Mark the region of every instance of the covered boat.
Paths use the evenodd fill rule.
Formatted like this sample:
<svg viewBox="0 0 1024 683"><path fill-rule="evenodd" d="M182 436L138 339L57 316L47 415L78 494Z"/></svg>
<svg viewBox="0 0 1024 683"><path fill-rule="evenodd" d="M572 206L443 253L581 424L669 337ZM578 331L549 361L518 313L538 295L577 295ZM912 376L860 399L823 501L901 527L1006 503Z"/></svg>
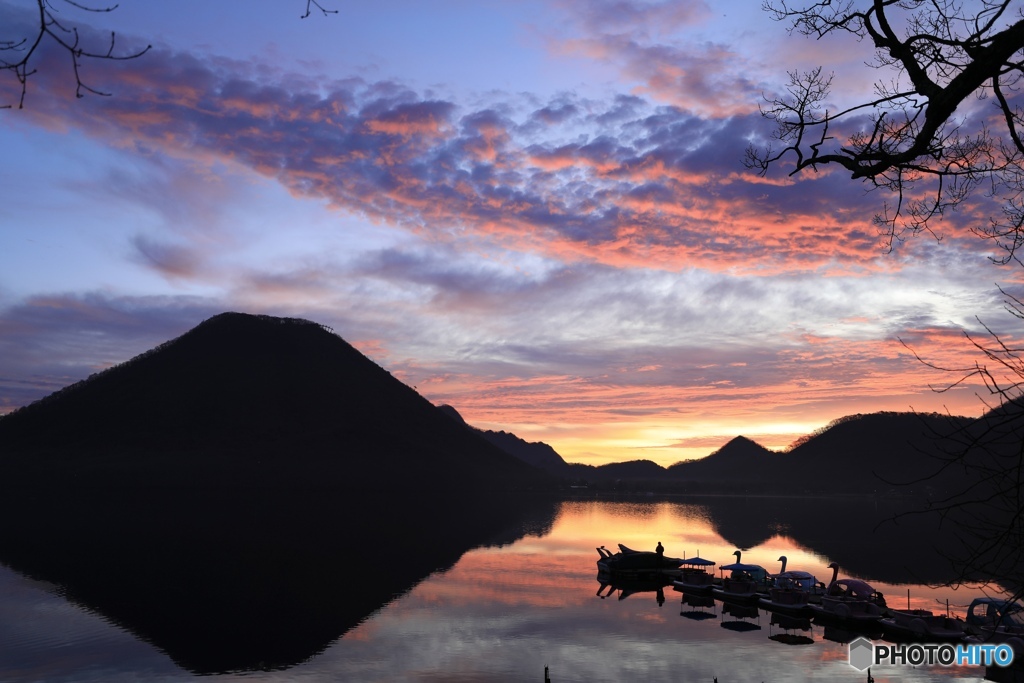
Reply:
<svg viewBox="0 0 1024 683"><path fill-rule="evenodd" d="M729 576L723 577L721 587L715 587L711 590L715 596L723 600L741 601L754 600L766 594L770 584L767 571L759 565L740 563L741 551L734 551L738 561L732 564L721 566L719 570L731 572Z"/></svg>
<svg viewBox="0 0 1024 683"><path fill-rule="evenodd" d="M967 611L966 624L981 629L990 629L1003 628L1024 630L1024 607L1019 602L991 597L981 597L973 600Z"/></svg>
<svg viewBox="0 0 1024 683"><path fill-rule="evenodd" d="M979 643L1006 644L1011 646L1014 652L1014 661L1024 661L1024 607L1019 602L988 597L974 599L968 609L966 623L969 628L975 631L975 635L968 637L967 641Z"/></svg>
<svg viewBox="0 0 1024 683"><path fill-rule="evenodd" d="M698 557L683 560L681 567L681 575L679 579L673 581L673 585L676 590L692 594L709 594L714 584L714 576L709 569L717 564L713 561Z"/></svg>
<svg viewBox="0 0 1024 683"><path fill-rule="evenodd" d="M796 570L786 570L787 557L783 556L778 559L782 562L781 572L770 577L771 582L767 596L760 599L761 606L772 611L784 611L792 613L802 613L810 611L808 606L812 599L819 602L821 596L825 591L825 586L808 572Z"/></svg>

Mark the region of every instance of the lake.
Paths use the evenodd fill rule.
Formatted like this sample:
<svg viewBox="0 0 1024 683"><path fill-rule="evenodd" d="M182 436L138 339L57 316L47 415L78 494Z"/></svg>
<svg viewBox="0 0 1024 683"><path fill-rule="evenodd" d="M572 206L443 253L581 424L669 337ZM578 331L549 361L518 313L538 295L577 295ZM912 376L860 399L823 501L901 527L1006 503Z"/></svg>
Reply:
<svg viewBox="0 0 1024 683"><path fill-rule="evenodd" d="M788 557L788 568L809 571L825 582L832 576L827 564L838 561L841 575L866 579L886 595L890 606L911 606L962 615L973 598L984 594L979 588L931 588L923 584L942 579L933 547L939 542L912 529L875 528L873 520L886 518L889 509L877 500L836 501L708 498L679 501L566 500L553 506L549 515L509 542L467 550L451 567L433 573L380 608L305 661L281 670L227 673L216 676L223 681L353 681L482 682L543 681L548 666L552 683L571 681L736 682L865 681L867 676L847 664L848 646L818 625L777 624L768 611L745 617L726 614L720 601L712 608L687 607L674 589L629 592L597 582L596 547L620 544L651 550L660 540L669 556L703 556L724 565L734 560L733 552L742 547L742 559L778 572L780 555ZM178 681L199 677L176 664L168 654L66 596L63 587L0 566L0 681ZM985 675L983 667L882 667L871 670L875 681L977 681ZM356 597L359 584L343 587Z"/></svg>

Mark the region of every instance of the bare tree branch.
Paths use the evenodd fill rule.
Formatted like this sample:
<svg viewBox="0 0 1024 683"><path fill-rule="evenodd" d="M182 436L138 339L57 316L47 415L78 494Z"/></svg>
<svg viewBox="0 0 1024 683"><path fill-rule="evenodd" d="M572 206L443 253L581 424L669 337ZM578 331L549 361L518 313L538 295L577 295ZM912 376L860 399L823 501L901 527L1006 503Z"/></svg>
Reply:
<svg viewBox="0 0 1024 683"><path fill-rule="evenodd" d="M316 0L307 0L306 12L299 18L306 18L310 16L312 7L314 7L320 11L324 16L331 14L337 14L339 10L330 10L326 9Z"/></svg>
<svg viewBox="0 0 1024 683"><path fill-rule="evenodd" d="M945 367L926 361L911 349L917 359L929 367L951 374L954 380L932 389L943 392L972 380L980 380L987 394L980 397L987 409L985 415L942 436L945 445L933 471L923 473L918 481L926 481L952 471L957 472L958 487L930 500L927 507L908 514L935 514L946 528L953 531L957 542L946 555L959 574L952 584L968 583L982 575L989 577L1003 589L1019 597L1024 589L1024 367L1023 348L1010 342L979 320L985 335L979 337L965 331L964 337L983 360L966 367ZM1014 317L1024 319L1024 303L1001 288L1006 308Z"/></svg>
<svg viewBox="0 0 1024 683"><path fill-rule="evenodd" d="M84 47L78 29L58 19L60 3L79 10L96 13L108 13L117 9L117 5L107 6L92 6L70 0L37 0L38 16L33 35L16 40L0 40L0 71L12 71L20 85L19 109L24 107L29 77L36 73L33 60L44 41L48 40L66 52L69 57L76 84L76 97L82 98L86 92L104 96L110 95L89 85L83 80L81 70L85 60L105 60L122 61L138 58L150 50L151 46L135 51L118 54L115 50L116 37L113 31L110 35L110 43L105 50L95 50ZM2 108L10 108L10 104Z"/></svg>
<svg viewBox="0 0 1024 683"><path fill-rule="evenodd" d="M61 16L61 8L69 8L90 13L112 13L119 5L95 5L77 0L36 0L37 13L28 34L12 39L2 37L3 27L0 27L0 72L9 72L17 79L20 89L17 107L24 108L28 89L28 80L37 73L36 63L43 45L47 42L65 52L70 60L72 73L74 77L76 97L81 98L88 94L107 97L111 94L90 85L83 77L83 67L89 61L123 61L136 59L147 53L153 47L149 45L139 50L119 52L116 48L116 34L111 30L108 46L94 48L85 46L79 29ZM329 10L317 0L306 0L306 9L301 18L309 17L314 7L324 15L337 14L339 10ZM13 104L0 105L0 109L11 109Z"/></svg>
<svg viewBox="0 0 1024 683"><path fill-rule="evenodd" d="M962 205L985 182L990 196L1003 203L1001 212L974 232L996 242L1005 254L1004 263L1014 259L1024 228L1024 145L1017 130L1023 114L1006 93L1017 91L1024 75L1024 20L1019 9L1011 13L1011 0L980 0L970 5L950 0L823 0L793 4L786 0L767 0L764 8L778 20L788 22L792 31L820 39L843 32L872 42L875 67L890 75L892 80L876 82L874 97L833 114L825 108L834 90L834 75L825 76L820 68L802 74L790 73L790 82L781 96L767 96L761 113L775 124L773 139L783 142L781 149L770 144L748 148L745 164L763 176L772 166L789 159L794 174L828 165L838 165L873 188L888 190L896 197L875 216L875 223L891 245L907 236L929 230L929 223ZM993 93L1004 124L1003 129L990 129L981 121L969 121L957 110L972 96L984 98Z"/></svg>

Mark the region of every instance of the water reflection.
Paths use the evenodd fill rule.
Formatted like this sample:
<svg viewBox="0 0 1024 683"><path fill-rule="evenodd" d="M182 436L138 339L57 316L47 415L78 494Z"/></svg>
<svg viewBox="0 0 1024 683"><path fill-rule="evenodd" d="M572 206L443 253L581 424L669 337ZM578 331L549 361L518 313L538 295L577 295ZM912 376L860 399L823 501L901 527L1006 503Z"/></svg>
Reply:
<svg viewBox="0 0 1024 683"><path fill-rule="evenodd" d="M722 602L722 619L720 626L731 631L742 632L761 630L760 618L761 614L759 609L754 605L726 601Z"/></svg>
<svg viewBox="0 0 1024 683"><path fill-rule="evenodd" d="M473 515L464 514L469 501L453 499L448 506L432 501L339 498L327 492L311 490L301 499L268 501L264 492L238 492L230 497L183 497L176 492L155 490L144 500L125 501L122 497L50 501L48 506L34 500L33 515L20 514L19 524L0 527L0 562L24 574L54 583L62 597L159 649L185 670L199 674L287 669L315 657L348 631L435 571L450 567L468 550L486 543L509 543L528 533L545 533L557 509L554 503L492 500Z"/></svg>
<svg viewBox="0 0 1024 683"><path fill-rule="evenodd" d="M693 620L705 620L718 617L717 604L714 598L709 595L703 595L688 593L683 593L681 600L681 608L680 615Z"/></svg>
<svg viewBox="0 0 1024 683"><path fill-rule="evenodd" d="M810 618L793 616L777 612L771 612L769 639L786 645L807 645L815 642L810 634L812 627Z"/></svg>
<svg viewBox="0 0 1024 683"><path fill-rule="evenodd" d="M307 658L283 671L257 670L240 677L225 675L219 680L273 681L308 680L414 681L471 680L483 683L540 680L547 665L553 681L641 680L658 682L691 681L863 681L865 676L847 664L847 643L857 636L836 625L786 619L752 605L727 605L710 597L681 594L663 582L635 583L596 580L597 546L619 543L650 550L662 540L666 554L729 561L737 547L743 548L743 559L777 571L779 555L788 556L788 568L810 571L827 581L826 565L837 560L844 574L869 580L895 600L932 606L949 601L953 613L962 614L977 591L938 589L899 580L920 571L937 574L936 567L888 567L885 558L905 558L915 554L880 544L869 525L840 524L837 520L857 518L857 506L849 514L817 502L768 507L764 516L751 515L748 503L722 500L699 503L566 501L501 535L502 543L474 548L421 575L427 577L397 597L389 595L371 616L328 635L325 647L312 640L306 643ZM344 611L346 600L362 593L361 578L342 565L352 555L338 551L335 559L315 543L294 557L301 563L322 563L321 582L310 590L310 602L295 603L291 615L273 628L285 629L311 611ZM75 661L67 680L157 680L147 672L166 671L167 664L156 651L151 664L134 658L122 672ZM976 680L985 674L981 667L918 668L881 667L872 672L876 681ZM0 614L0 634L16 637L20 625ZM31 628L60 630L62 623L39 614ZM96 653L115 646L91 635L90 645ZM810 510L830 512L816 525L805 519ZM839 529L846 544L821 536ZM741 531L738 519L744 511L752 529ZM50 673L59 665L60 652L52 652ZM416 543L425 549L434 539L421 537ZM405 529L425 530L411 519ZM755 540L755 545L741 546L737 540ZM388 572L384 564L367 573ZM787 508L797 519L784 518ZM0 649L0 673L5 663Z"/></svg>
<svg viewBox="0 0 1024 683"><path fill-rule="evenodd" d="M666 577L643 579L636 579L612 578L599 571L597 579L599 586L597 593L598 597L605 598L617 593L618 601L639 593L652 593L659 607L665 603L665 589L670 586L671 579Z"/></svg>

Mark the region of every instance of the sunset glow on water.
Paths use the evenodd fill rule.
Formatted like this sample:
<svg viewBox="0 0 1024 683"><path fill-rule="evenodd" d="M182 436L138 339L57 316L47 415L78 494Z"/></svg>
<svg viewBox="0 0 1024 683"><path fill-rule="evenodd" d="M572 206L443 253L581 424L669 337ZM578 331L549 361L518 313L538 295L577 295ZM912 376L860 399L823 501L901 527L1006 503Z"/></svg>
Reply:
<svg viewBox="0 0 1024 683"><path fill-rule="evenodd" d="M580 501L562 503L548 532L524 537L510 544L469 550L452 568L436 573L388 604L309 661L280 672L248 672L244 676L224 675L217 680L284 681L288 680L433 681L447 680L487 682L541 681L547 665L553 681L678 680L763 681L864 681L864 674L850 667L846 642L820 625L807 623L806 629L776 624L771 613L760 609L756 617L736 617L716 600L713 608L694 608L681 604L682 596L669 587L659 594L650 587L631 594L597 581L595 546L621 542L637 549L652 548L660 539L670 555L700 555L722 564L733 562L735 546L718 534L715 508L701 503ZM0 589L0 626L7 635L0 647L0 670L14 666L29 680L45 674L49 680L165 681L191 677L143 642L68 604L45 588L6 571ZM831 577L827 558L796 540L777 533L742 551L743 560L778 572L780 554L788 557L788 568L810 571L826 582ZM903 607L909 589L912 607L942 613L948 598L952 614L961 616L980 589L934 589L918 584L888 584L862 576L886 594L892 606ZM903 668L882 666L871 671L876 681L980 680L982 667L931 667ZM713 614L699 621L681 614L699 609ZM797 636L799 644L780 642Z"/></svg>

